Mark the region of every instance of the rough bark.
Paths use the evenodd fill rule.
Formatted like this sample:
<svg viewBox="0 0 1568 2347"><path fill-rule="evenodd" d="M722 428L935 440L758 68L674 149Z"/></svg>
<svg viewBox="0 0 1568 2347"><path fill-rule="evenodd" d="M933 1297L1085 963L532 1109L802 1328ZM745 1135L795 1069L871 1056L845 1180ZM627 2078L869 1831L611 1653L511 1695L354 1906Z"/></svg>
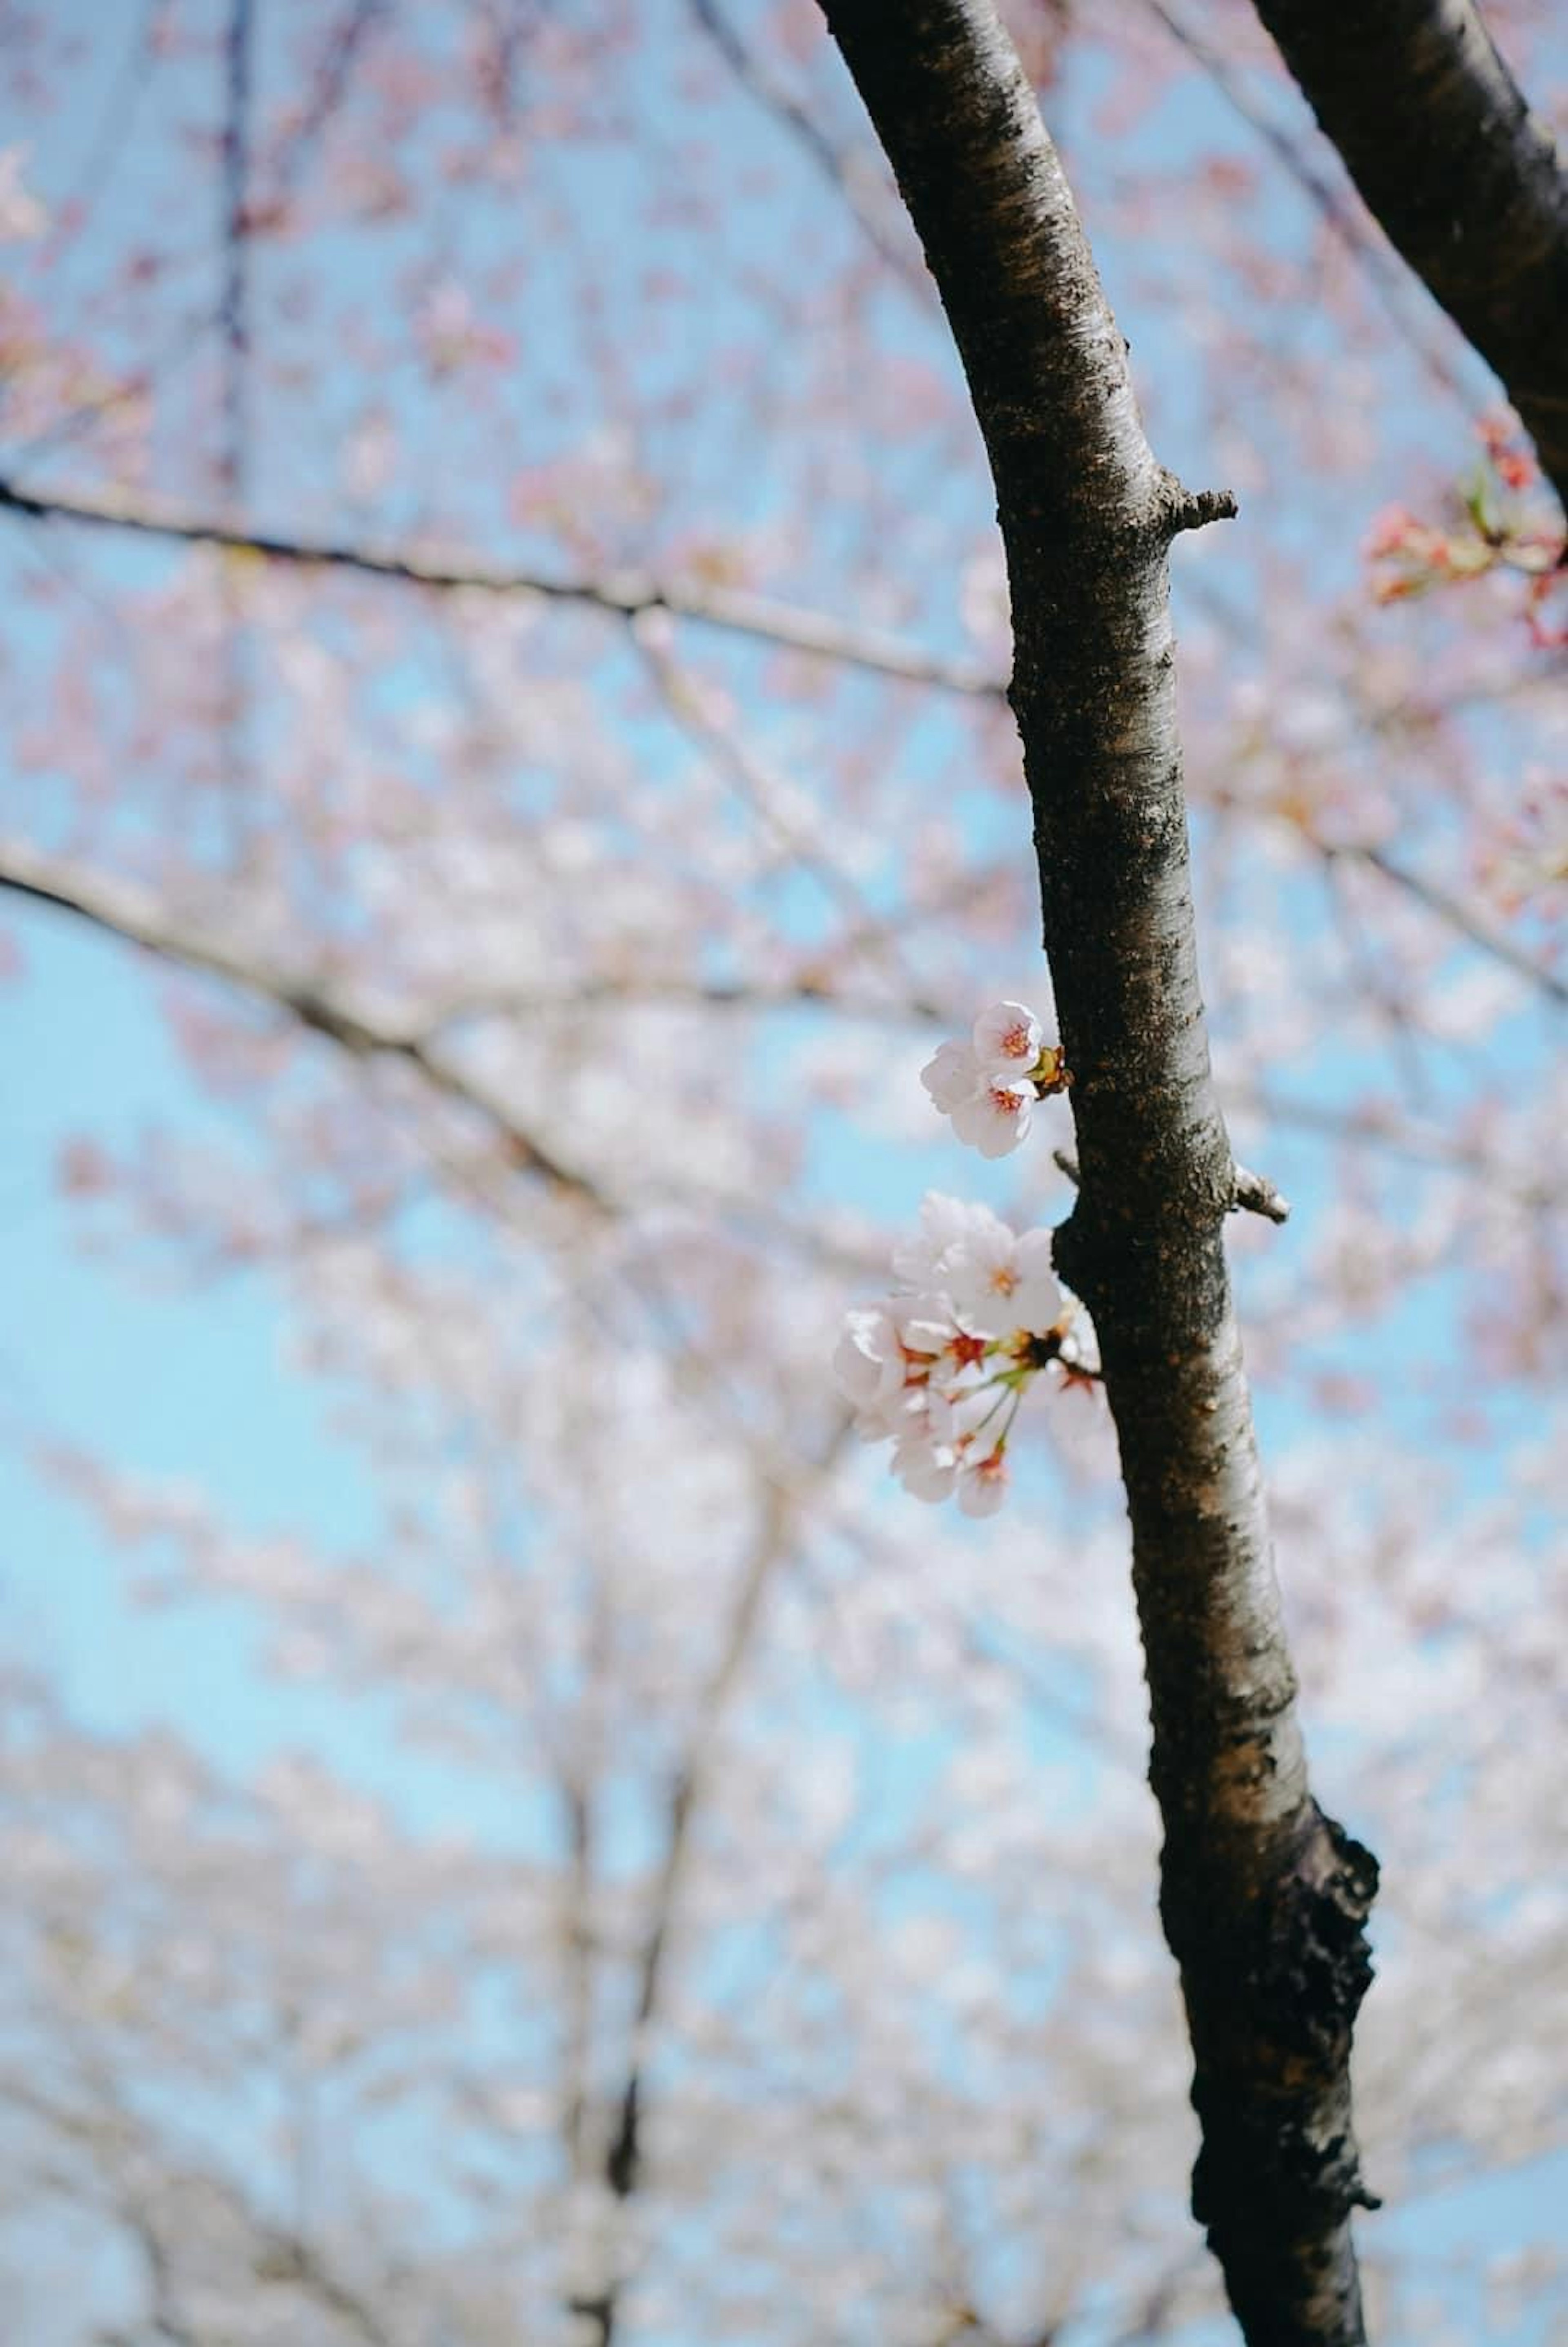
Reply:
<svg viewBox="0 0 1568 2347"><path fill-rule="evenodd" d="M1257 12L1373 215L1399 252L1500 379L1568 511L1568 186L1552 137L1529 108L1471 0L1256 0Z"/></svg>
<svg viewBox="0 0 1568 2347"><path fill-rule="evenodd" d="M1168 613L1167 548L1176 532L1234 510L1224 496L1187 494L1155 460L1138 418L1125 354L1035 102L988 0L922 0L891 15L873 0L824 0L825 13L897 174L954 333L992 464L1011 582L1016 655L1012 692L1034 812L1047 952L1073 1085L1080 1193L1056 1243L1060 1270L1094 1313L1125 1483L1153 1724L1151 1780L1164 1820L1161 1913L1186 1994L1203 2142L1192 2197L1252 2347L1357 2347L1365 2336L1349 2214L1364 2194L1351 2128L1348 2052L1370 1969L1363 1927L1377 1877L1374 1860L1317 1809L1308 1780L1222 1237L1237 1178L1211 1078L1196 966Z"/></svg>

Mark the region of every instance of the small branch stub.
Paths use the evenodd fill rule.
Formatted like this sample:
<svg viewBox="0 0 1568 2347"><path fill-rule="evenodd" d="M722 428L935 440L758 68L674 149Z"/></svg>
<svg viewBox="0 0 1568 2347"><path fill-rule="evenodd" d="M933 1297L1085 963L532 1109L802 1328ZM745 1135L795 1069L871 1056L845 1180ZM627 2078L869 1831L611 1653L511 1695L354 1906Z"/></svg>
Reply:
<svg viewBox="0 0 1568 2347"><path fill-rule="evenodd" d="M1172 538L1184 532L1201 528L1213 522L1237 518L1239 508L1236 495L1227 489L1189 490L1169 473L1166 474L1163 519L1165 528Z"/></svg>
<svg viewBox="0 0 1568 2347"><path fill-rule="evenodd" d="M1230 1211L1243 1210L1255 1213L1279 1225L1288 1221L1291 1210L1289 1202L1266 1177L1237 1164L1234 1167ZM1066 1150L1059 1149L1053 1153L1053 1163L1075 1187L1080 1181L1077 1160Z"/></svg>
<svg viewBox="0 0 1568 2347"><path fill-rule="evenodd" d="M1278 1225L1283 1225L1289 1219L1290 1204L1266 1177L1238 1164L1234 1168L1233 1210L1243 1210L1257 1214Z"/></svg>

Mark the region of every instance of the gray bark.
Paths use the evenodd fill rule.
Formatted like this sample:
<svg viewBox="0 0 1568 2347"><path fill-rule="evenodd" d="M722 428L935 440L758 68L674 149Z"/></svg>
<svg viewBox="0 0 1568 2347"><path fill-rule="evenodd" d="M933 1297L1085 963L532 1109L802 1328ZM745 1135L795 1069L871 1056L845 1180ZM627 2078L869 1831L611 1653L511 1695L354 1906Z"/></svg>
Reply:
<svg viewBox="0 0 1568 2347"><path fill-rule="evenodd" d="M1060 1271L1094 1314L1125 1485L1153 1727L1150 1777L1165 1825L1160 1913L1180 1972L1195 2059L1193 2098L1203 2131L1192 2196L1251 2347L1359 2347L1365 2337L1349 2215L1364 2193L1351 2127L1349 2057L1353 2021L1371 1973L1363 1928L1376 1882L1375 1861L1318 1809L1308 1785L1222 1236L1238 1180L1211 1078L1196 961L1168 609L1167 550L1175 534L1235 510L1224 495L1189 495L1156 463L1141 427L1126 354L1033 95L988 0L921 0L892 13L871 0L824 0L824 11L895 170L952 325L991 461L1010 577L1016 648L1012 690L1034 814L1047 954L1073 1087L1080 1192L1055 1245Z"/></svg>

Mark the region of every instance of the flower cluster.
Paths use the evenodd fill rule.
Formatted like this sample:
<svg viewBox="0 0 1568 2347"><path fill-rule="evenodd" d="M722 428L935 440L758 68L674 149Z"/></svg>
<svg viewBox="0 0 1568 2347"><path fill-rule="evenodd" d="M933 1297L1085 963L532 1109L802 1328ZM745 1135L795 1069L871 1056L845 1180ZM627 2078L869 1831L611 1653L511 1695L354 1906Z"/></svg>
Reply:
<svg viewBox="0 0 1568 2347"><path fill-rule="evenodd" d="M1543 649L1559 648L1566 637L1543 612L1560 578L1561 530L1544 525L1526 495L1539 484L1539 471L1532 453L1510 418L1492 415L1478 425L1485 459L1452 498L1453 515L1444 527L1424 521L1400 505L1386 507L1375 517L1363 548L1372 567L1370 581L1373 599L1380 604L1405 600L1502 570L1522 574L1526 579L1522 612L1533 641Z"/></svg>
<svg viewBox="0 0 1568 2347"><path fill-rule="evenodd" d="M1054 1362L1079 1376L1069 1349L1073 1306L1063 1296L1050 1268L1051 1235L1043 1229L1018 1235L985 1207L932 1193L922 1205L918 1234L892 1256L898 1291L876 1305L850 1311L834 1358L836 1382L856 1410L858 1430L866 1440L892 1440L894 1471L912 1495L935 1503L956 1491L961 1507L972 1516L993 1512L1005 1493L1007 1440L1023 1392L1032 1380Z"/></svg>
<svg viewBox="0 0 1568 2347"><path fill-rule="evenodd" d="M1033 1104L1039 1099L1065 1089L1070 1081L1060 1048L1044 1044L1039 1018L1024 1005L1006 1000L989 1007L975 1021L970 1042L945 1041L921 1072L921 1081L938 1109L950 1117L958 1137L992 1159L1008 1153L1027 1137Z"/></svg>

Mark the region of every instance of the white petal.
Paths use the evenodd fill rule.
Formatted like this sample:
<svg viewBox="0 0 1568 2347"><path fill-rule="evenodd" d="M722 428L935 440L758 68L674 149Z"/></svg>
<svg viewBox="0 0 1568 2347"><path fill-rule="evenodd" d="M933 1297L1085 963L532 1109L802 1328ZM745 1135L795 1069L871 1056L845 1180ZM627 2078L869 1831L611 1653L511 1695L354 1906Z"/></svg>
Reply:
<svg viewBox="0 0 1568 2347"><path fill-rule="evenodd" d="M983 1517L996 1512L1005 1497L1006 1473L1004 1466L983 1462L979 1466L965 1469L959 1479L958 1494L960 1506L963 1512L973 1517Z"/></svg>
<svg viewBox="0 0 1568 2347"><path fill-rule="evenodd" d="M1044 1035L1039 1019L1026 1005L1004 1000L988 1007L976 1020L972 1032L973 1052L983 1071L1021 1078L1039 1057Z"/></svg>
<svg viewBox="0 0 1568 2347"><path fill-rule="evenodd" d="M1064 1309L1064 1298L1051 1266L1052 1235L1044 1230L1026 1233L1019 1242L1014 1266L1019 1276L1011 1300L1018 1317L1014 1325L1042 1335L1054 1324Z"/></svg>
<svg viewBox="0 0 1568 2347"><path fill-rule="evenodd" d="M873 1410L901 1389L905 1376L896 1325L885 1309L860 1307L849 1312L833 1358L833 1374L841 1392L860 1410Z"/></svg>
<svg viewBox="0 0 1568 2347"><path fill-rule="evenodd" d="M957 1135L991 1160L1010 1153L1025 1138L1030 1128L1033 1094L991 1086L950 1113Z"/></svg>
<svg viewBox="0 0 1568 2347"><path fill-rule="evenodd" d="M957 1476L956 1454L945 1445L934 1445L921 1437L901 1439L895 1450L892 1464L895 1474L911 1495L933 1504L952 1494Z"/></svg>
<svg viewBox="0 0 1568 2347"><path fill-rule="evenodd" d="M921 1203L917 1235L900 1244L892 1257L894 1273L903 1286L913 1291L938 1291L946 1286L942 1272L949 1256L972 1233L977 1222L993 1223L995 1219L985 1207L971 1204L944 1194L931 1192Z"/></svg>
<svg viewBox="0 0 1568 2347"><path fill-rule="evenodd" d="M972 1098L982 1081L982 1071L970 1045L949 1040L942 1045L921 1071L921 1082L941 1112L951 1115L956 1106Z"/></svg>

